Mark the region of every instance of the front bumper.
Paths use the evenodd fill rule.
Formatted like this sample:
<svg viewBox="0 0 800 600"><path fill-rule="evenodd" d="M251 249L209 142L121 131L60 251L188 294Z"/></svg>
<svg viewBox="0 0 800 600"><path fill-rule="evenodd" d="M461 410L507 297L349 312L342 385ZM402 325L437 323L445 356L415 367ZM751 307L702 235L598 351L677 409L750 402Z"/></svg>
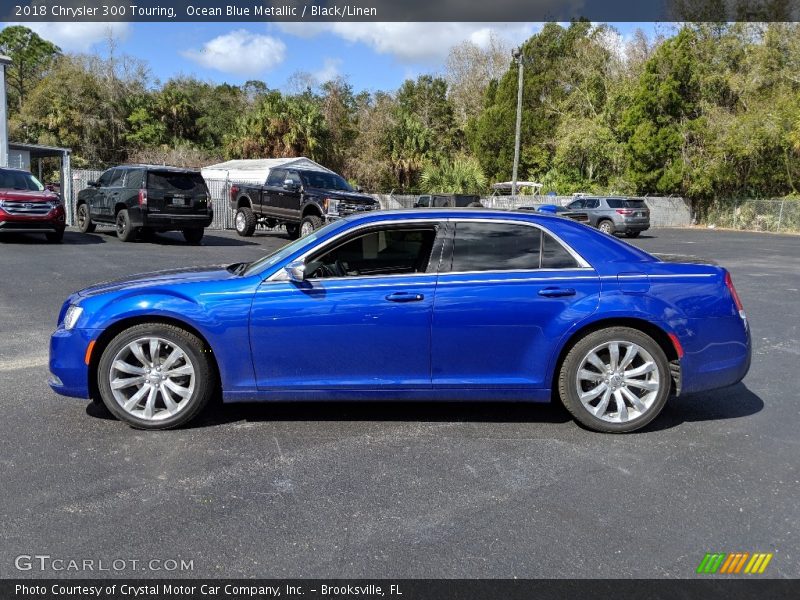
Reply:
<svg viewBox="0 0 800 600"><path fill-rule="evenodd" d="M45 215L17 215L8 213L0 209L0 233L4 232L15 233L35 233L58 232L64 230L66 226L65 212L62 206L58 206Z"/></svg>
<svg viewBox="0 0 800 600"><path fill-rule="evenodd" d="M49 366L51 376L48 383L55 392L61 395L82 398L90 398L89 377L89 367L85 361L87 350L91 341L96 340L101 330L87 329L77 329L67 330L60 327L51 335Z"/></svg>

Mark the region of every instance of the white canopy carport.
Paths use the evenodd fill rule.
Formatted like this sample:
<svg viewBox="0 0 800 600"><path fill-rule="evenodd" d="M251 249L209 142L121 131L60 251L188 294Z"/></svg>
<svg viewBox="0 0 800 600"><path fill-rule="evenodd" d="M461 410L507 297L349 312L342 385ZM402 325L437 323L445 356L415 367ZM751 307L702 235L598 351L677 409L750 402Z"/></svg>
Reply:
<svg viewBox="0 0 800 600"><path fill-rule="evenodd" d="M202 168L201 172L203 177L206 181L224 181L245 182L262 184L266 182L270 170L279 167L322 171L332 173L332 171L305 157L289 158L255 159L231 160Z"/></svg>

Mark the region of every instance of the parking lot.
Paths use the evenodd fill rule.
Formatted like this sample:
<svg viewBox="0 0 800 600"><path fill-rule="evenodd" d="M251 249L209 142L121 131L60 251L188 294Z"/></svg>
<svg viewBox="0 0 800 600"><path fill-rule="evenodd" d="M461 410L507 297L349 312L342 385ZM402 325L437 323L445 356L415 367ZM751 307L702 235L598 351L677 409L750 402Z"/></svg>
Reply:
<svg viewBox="0 0 800 600"><path fill-rule="evenodd" d="M752 369L742 384L707 394L671 399L660 418L641 432L623 436L601 435L578 428L561 406L488 403L457 404L357 403L250 404L214 407L189 429L147 433L128 428L89 402L56 396L47 386L47 345L59 308L68 293L93 283L151 270L253 260L287 242L282 233L260 232L247 240L229 232L208 231L202 247L186 246L179 234L161 234L150 241L125 244L103 229L89 236L69 230L62 245L46 244L36 236L0 237L0 408L2 412L0 510L4 527L0 549L0 577L87 576L81 572L17 571L13 563L19 554L44 554L66 559L191 560L194 569L169 576L222 577L691 577L706 552L775 552L766 576L800 577L800 399L797 388L800 353L800 236L678 229L649 231L633 243L647 250L712 258L731 271L753 329L754 349ZM164 572L123 570L100 575L163 577Z"/></svg>

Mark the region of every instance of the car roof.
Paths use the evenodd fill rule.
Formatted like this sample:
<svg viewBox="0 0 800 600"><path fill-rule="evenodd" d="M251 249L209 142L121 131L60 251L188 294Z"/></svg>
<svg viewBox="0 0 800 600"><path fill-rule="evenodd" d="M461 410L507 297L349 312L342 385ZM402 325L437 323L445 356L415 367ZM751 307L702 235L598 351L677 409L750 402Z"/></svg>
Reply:
<svg viewBox="0 0 800 600"><path fill-rule="evenodd" d="M122 164L112 168L144 169L180 173L200 173L200 169L185 168L166 165L144 164Z"/></svg>
<svg viewBox="0 0 800 600"><path fill-rule="evenodd" d="M386 210L357 213L348 216L343 219L352 222L379 220L402 220L417 219L421 220L442 219L472 219L479 218L483 219L514 220L545 223L550 222L560 223L564 218L544 213L511 211L507 210L478 208L476 207L459 209L449 208L437 208L421 210L413 209Z"/></svg>

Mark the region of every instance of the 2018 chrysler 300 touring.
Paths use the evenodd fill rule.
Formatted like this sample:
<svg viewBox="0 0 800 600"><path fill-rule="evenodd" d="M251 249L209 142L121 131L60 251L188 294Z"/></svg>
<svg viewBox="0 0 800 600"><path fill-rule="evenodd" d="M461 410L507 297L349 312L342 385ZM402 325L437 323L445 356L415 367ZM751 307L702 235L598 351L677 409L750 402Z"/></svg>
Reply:
<svg viewBox="0 0 800 600"><path fill-rule="evenodd" d="M190 421L218 391L225 401L276 400L470 400L561 401L578 421L595 431L624 432L639 429L658 415L670 394L694 393L733 384L744 378L750 363L751 343L746 317L727 270L714 265L667 262L572 220L540 214L467 209L363 213L334 222L253 263L156 273L91 287L71 295L62 307L50 347L51 387L63 395L100 399L115 416L141 429L173 428Z"/></svg>

